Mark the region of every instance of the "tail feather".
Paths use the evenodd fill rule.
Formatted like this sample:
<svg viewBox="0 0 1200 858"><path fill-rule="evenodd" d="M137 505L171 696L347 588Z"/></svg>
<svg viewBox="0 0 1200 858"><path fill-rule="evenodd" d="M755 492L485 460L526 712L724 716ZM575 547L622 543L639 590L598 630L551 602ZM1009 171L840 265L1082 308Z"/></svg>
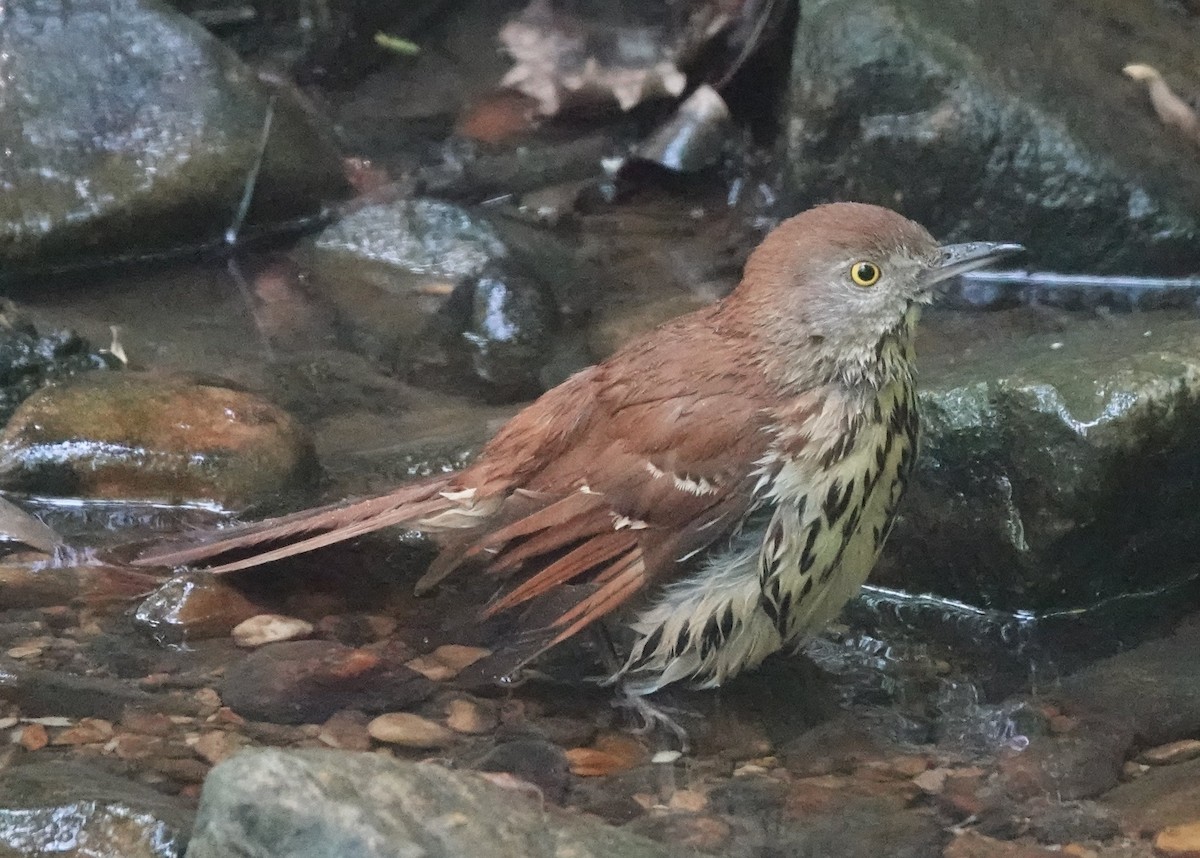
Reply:
<svg viewBox="0 0 1200 858"><path fill-rule="evenodd" d="M444 491L447 480L439 479L415 484L383 496L349 503L341 503L304 511L222 531L210 532L172 543L156 545L141 553L130 562L135 566L172 567L186 565L205 567L214 572L230 572L263 564L357 537L388 526L410 524L416 526L424 518L445 513L461 505L460 499ZM222 564L218 560L235 557ZM237 556L251 551L249 556Z"/></svg>

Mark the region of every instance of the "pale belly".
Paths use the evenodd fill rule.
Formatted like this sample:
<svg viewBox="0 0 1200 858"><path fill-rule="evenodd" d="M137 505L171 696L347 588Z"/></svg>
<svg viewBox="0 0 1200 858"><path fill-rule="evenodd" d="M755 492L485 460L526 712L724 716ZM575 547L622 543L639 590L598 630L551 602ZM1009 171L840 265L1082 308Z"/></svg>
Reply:
<svg viewBox="0 0 1200 858"><path fill-rule="evenodd" d="M783 494L752 515L742 533L725 549L710 556L694 575L669 588L631 624L639 636L622 678L633 692L648 693L680 679L710 688L786 646L798 646L822 630L858 592L875 563L888 534L915 457L917 441L916 403L911 386L898 384L881 391L879 412L866 415L850 446L837 460L822 462L815 454L783 463L776 484Z"/></svg>

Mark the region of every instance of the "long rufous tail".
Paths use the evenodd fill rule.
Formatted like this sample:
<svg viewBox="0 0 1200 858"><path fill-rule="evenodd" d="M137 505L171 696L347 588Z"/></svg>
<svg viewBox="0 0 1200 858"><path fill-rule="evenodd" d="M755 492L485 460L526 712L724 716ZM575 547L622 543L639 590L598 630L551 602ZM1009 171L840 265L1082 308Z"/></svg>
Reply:
<svg viewBox="0 0 1200 858"><path fill-rule="evenodd" d="M426 519L452 509L456 502L444 492L448 479L437 478L407 486L380 497L325 506L246 525L198 534L165 544L160 543L143 550L131 562L133 566L156 567L199 566L215 573L231 572L271 562L351 539L389 526L404 525L414 526Z"/></svg>

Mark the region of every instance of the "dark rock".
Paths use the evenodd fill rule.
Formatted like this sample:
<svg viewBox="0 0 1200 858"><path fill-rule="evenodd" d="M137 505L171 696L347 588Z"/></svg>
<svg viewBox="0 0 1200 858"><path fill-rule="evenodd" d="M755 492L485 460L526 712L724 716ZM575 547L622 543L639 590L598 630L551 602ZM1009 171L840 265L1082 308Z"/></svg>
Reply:
<svg viewBox="0 0 1200 858"><path fill-rule="evenodd" d="M437 858L466 855L482 858L550 858L563 855L632 858L667 855L666 850L646 839L580 816L541 805L520 791L500 788L474 774L451 772L434 765L404 763L375 755L319 751L241 753L214 768L204 786L197 821L188 852L189 858L265 854L285 858L350 855L366 858L412 853Z"/></svg>
<svg viewBox="0 0 1200 858"><path fill-rule="evenodd" d="M230 579L203 572L187 572L168 579L140 603L133 617L133 624L162 643L174 643L228 635L234 627L246 619L263 613L264 609L233 584Z"/></svg>
<svg viewBox="0 0 1200 858"><path fill-rule="evenodd" d="M1050 795L1058 800L1074 800L1098 796L1116 785L1125 759L1132 742L1130 734L1106 724L1091 724L1076 731L1077 735L1035 738L1025 750L1000 758L1000 782L1009 795L1019 800Z"/></svg>
<svg viewBox="0 0 1200 858"><path fill-rule="evenodd" d="M156 4L134 0L47 1L13 8L6 18L3 43L8 93L0 114L9 132L0 145L6 151L5 193L0 200L0 259L32 266L72 264L120 255L151 253L217 238L230 226L248 173L257 155L270 95L251 71L193 21ZM344 186L336 153L293 97L284 91L276 101L270 140L247 223L263 223L317 212L322 202L341 193Z"/></svg>
<svg viewBox="0 0 1200 858"><path fill-rule="evenodd" d="M23 714L30 716L100 717L112 721L118 720L127 706L170 714L195 715L200 707L193 698L175 693L152 694L117 680L95 676L81 676L55 671L29 668L14 660L0 660L0 698L18 706Z"/></svg>
<svg viewBox="0 0 1200 858"><path fill-rule="evenodd" d="M285 724L321 723L341 709L355 709L371 714L408 708L431 696L436 685L410 669L366 649L355 649L330 641L308 640L266 645L230 667L220 689L221 699L237 713L246 718Z"/></svg>
<svg viewBox="0 0 1200 858"><path fill-rule="evenodd" d="M33 763L9 768L0 775L0 846L5 855L51 855L78 858L102 855L122 856L126 858L176 858L183 855L192 821L192 812L180 801L86 763L53 761Z"/></svg>
<svg viewBox="0 0 1200 858"><path fill-rule="evenodd" d="M1107 841L1120 833L1120 827L1114 814L1106 807L1093 801L1063 801L1057 797L1033 799L1023 809L1028 820L1028 832L1040 842L1050 844L1091 841Z"/></svg>
<svg viewBox="0 0 1200 858"><path fill-rule="evenodd" d="M1200 183L1193 143L1160 127L1140 86L1123 79L1119 70L1132 57L1188 81L1194 34L1152 2L1073 0L1049 6L1036 0L981 5L923 0L822 0L806 4L796 34L787 136L794 185L805 198L844 198L895 206L947 240L1014 239L1030 247L1030 264L1052 270L1186 273L1200 264L1197 241Z"/></svg>
<svg viewBox="0 0 1200 858"><path fill-rule="evenodd" d="M1152 746L1200 735L1200 661L1195 657L1200 648L1200 617L1193 617L1169 637L1145 643L1131 650L1096 662L1064 679L1056 694L1064 705L1092 717L1103 718L1135 734L1141 745Z"/></svg>
<svg viewBox="0 0 1200 858"><path fill-rule="evenodd" d="M548 800L555 803L562 803L565 799L570 786L571 779L569 763L562 748L544 741L533 739L519 739L503 743L490 751L474 767L481 771L494 772L506 772L537 786Z"/></svg>
<svg viewBox="0 0 1200 858"><path fill-rule="evenodd" d="M61 380L92 369L116 368L120 362L110 354L102 353L72 330L61 330L41 333L11 305L4 304L0 309L0 376L0 419L7 421L20 403L50 381Z"/></svg>
<svg viewBox="0 0 1200 858"><path fill-rule="evenodd" d="M1195 821L1197 809L1200 805L1200 759L1184 763L1152 769L1136 780L1120 785L1103 796L1101 802L1115 812L1121 820L1124 830L1133 835L1151 835L1168 826L1186 824Z"/></svg>
<svg viewBox="0 0 1200 858"><path fill-rule="evenodd" d="M213 501L237 508L257 501L279 503L279 494L306 486L316 474L315 452L307 433L290 415L255 395L217 384L131 373L103 373L44 388L23 403L0 436L0 477L7 488L54 496L74 496L169 501Z"/></svg>
<svg viewBox="0 0 1200 858"><path fill-rule="evenodd" d="M1195 575L1189 558L1200 552L1200 519L1191 514L1193 487L1200 471L1200 436L1193 430L1200 418L1200 340L1192 320L1155 317L1152 330L1144 317L1133 315L1075 324L1061 332L990 336L976 323L971 332L955 333L954 318L930 319L929 335L974 337L960 356L936 355L922 361L924 441L917 471L875 580L911 592L931 592L1002 610L1079 608L1106 598L1182 582ZM1109 645L1137 627L1130 602L1116 607L1097 645ZM1021 324L1020 317L992 317L996 326ZM1053 619L1038 626L1049 631Z"/></svg>
<svg viewBox="0 0 1200 858"><path fill-rule="evenodd" d="M98 605L105 603L123 602L141 595L158 584L158 577L115 566L54 566L36 562L30 563L11 562L0 565L0 603L8 608L61 606L76 603Z"/></svg>

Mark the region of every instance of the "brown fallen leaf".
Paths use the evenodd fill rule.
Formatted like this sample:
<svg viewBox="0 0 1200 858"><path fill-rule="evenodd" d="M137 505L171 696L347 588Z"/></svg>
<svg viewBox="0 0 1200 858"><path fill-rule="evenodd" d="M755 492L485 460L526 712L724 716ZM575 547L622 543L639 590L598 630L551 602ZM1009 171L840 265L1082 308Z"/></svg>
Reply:
<svg viewBox="0 0 1200 858"><path fill-rule="evenodd" d="M1151 103L1158 117L1163 124L1177 129L1185 134L1195 143L1200 145L1200 119L1195 110L1173 91L1155 68L1144 64L1129 64L1123 68L1124 74L1133 80L1147 83Z"/></svg>

